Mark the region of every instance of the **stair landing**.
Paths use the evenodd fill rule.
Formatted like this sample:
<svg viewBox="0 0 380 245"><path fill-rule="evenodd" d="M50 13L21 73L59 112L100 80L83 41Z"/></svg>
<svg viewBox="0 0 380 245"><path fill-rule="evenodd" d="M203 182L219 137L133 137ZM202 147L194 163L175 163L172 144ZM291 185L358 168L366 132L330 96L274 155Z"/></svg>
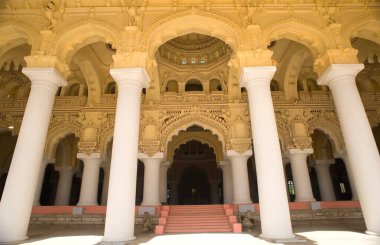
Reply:
<svg viewBox="0 0 380 245"><path fill-rule="evenodd" d="M232 205L183 205L181 206L161 206L161 216L155 230L155 234L174 233L199 233L222 232L226 233L237 232L242 232L241 224L237 222L237 217L233 215L233 209Z"/></svg>

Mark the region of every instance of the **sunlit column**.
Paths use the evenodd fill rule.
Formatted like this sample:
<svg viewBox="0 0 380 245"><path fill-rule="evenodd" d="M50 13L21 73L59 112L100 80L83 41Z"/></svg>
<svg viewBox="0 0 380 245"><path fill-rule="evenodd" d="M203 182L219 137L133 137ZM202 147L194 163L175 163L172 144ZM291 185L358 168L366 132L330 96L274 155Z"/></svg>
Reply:
<svg viewBox="0 0 380 245"><path fill-rule="evenodd" d="M291 166L296 198L295 201L315 201L312 190L310 178L307 163L307 156L313 153L313 149L309 148L310 149L299 150L301 149L290 149L288 152L288 157L291 163Z"/></svg>
<svg viewBox="0 0 380 245"><path fill-rule="evenodd" d="M349 161L355 182L361 207L366 225L368 234L380 235L380 195L373 195L373 188L378 188L380 185L380 157L372 131L362 102L356 85L355 78L358 73L363 69L364 64L332 64L318 79L318 85L328 85L332 93L343 136L344 139Z"/></svg>
<svg viewBox="0 0 380 245"><path fill-rule="evenodd" d="M262 232L261 236L265 238L276 239L294 238L292 230L290 215L285 185L285 180L280 146L270 88L270 82L276 70L275 66L259 66L257 67L242 67L240 83L242 87L246 87L248 94L250 117L252 128L253 144L254 146L259 195L260 213Z"/></svg>
<svg viewBox="0 0 380 245"><path fill-rule="evenodd" d="M232 174L233 188L233 204L247 204L252 203L250 196L249 182L248 177L247 161L253 152L249 150L242 154L239 154L234 151L227 151L228 157L231 163Z"/></svg>
<svg viewBox="0 0 380 245"><path fill-rule="evenodd" d="M148 86L150 81L145 69L141 68L124 68L122 69L111 69L110 73L118 84L118 90L114 132L109 185L105 229L105 233L103 239L106 242L122 242L134 239L135 208L137 169L137 161L140 117L140 105L142 88Z"/></svg>
<svg viewBox="0 0 380 245"><path fill-rule="evenodd" d="M139 153L139 158L144 164L144 181L143 200L140 206L154 206L161 205L160 201L159 188L160 180L159 182L160 169L161 163L163 159L163 153L156 153L153 157L149 157L143 154ZM146 156L140 156L144 155Z"/></svg>
<svg viewBox="0 0 380 245"><path fill-rule="evenodd" d="M84 166L83 170L81 186L80 195L79 201L77 205L80 206L85 206L98 205L97 198L98 191L99 177L100 165L103 160L100 155L100 153L94 153L88 156L88 155L82 153L78 153L77 158L82 160Z"/></svg>
<svg viewBox="0 0 380 245"><path fill-rule="evenodd" d="M65 86L66 82L54 68L23 68L22 72L30 79L32 84L30 93L24 114L8 175L4 190L0 204L0 242L16 242L28 238L26 236L38 181L42 166L42 158L56 92L59 86Z"/></svg>
<svg viewBox="0 0 380 245"><path fill-rule="evenodd" d="M233 187L232 174L231 165L229 160L224 160L226 161L221 161L220 164L222 169L223 175L223 188L224 204L232 204L233 200Z"/></svg>

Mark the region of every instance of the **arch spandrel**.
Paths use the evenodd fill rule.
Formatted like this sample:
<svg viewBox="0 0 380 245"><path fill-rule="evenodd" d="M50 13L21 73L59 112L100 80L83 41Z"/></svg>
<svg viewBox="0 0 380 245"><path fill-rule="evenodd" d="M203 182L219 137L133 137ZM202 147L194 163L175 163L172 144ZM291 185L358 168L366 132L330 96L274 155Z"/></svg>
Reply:
<svg viewBox="0 0 380 245"><path fill-rule="evenodd" d="M380 32L379 28L380 24L380 20L370 19L367 17L364 18L358 21L356 20L348 25L344 28L343 27L342 37L346 39L346 40L350 40L351 37L357 37L369 40L376 43L380 46Z"/></svg>

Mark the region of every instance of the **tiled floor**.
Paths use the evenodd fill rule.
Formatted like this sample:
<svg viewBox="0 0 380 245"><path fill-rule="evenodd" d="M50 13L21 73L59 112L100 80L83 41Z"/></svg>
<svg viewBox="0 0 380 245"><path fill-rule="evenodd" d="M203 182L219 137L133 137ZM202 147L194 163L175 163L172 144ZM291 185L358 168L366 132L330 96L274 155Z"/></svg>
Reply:
<svg viewBox="0 0 380 245"><path fill-rule="evenodd" d="M287 244L291 245L295 244L326 245L380 245L380 237L370 236L363 233L365 227L358 225L321 225L319 226L300 226L294 227L294 231L297 236L298 240L294 241L280 242L276 244ZM234 233L200 234L189 234L167 235L156 236L152 233L144 233L139 225L135 229L136 240L128 242L128 244L135 245L139 244L144 245L182 245L191 244L200 245L205 244L226 245L230 244L234 245L257 244L272 244L275 242L262 239L258 236L259 232L258 228L250 233L232 234ZM77 245L83 245L96 244L100 242L102 237L104 226L100 225L32 225L29 230L30 239L20 244L41 245Z"/></svg>

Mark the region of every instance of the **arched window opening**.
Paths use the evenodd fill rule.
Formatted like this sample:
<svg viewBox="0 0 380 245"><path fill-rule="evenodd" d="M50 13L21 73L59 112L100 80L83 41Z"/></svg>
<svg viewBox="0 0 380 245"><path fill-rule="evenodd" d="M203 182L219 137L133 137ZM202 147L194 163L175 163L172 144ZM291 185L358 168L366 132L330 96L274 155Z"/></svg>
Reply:
<svg viewBox="0 0 380 245"><path fill-rule="evenodd" d="M189 80L186 84L185 89L186 92L191 91L203 91L203 87L201 82L199 80L195 79L193 79Z"/></svg>
<svg viewBox="0 0 380 245"><path fill-rule="evenodd" d="M167 92L176 92L177 94L178 90L178 84L176 80L171 80L167 82L166 91Z"/></svg>
<svg viewBox="0 0 380 245"><path fill-rule="evenodd" d="M76 84L73 84L69 87L67 95L70 96L78 96L79 94L80 88L80 84L78 83L74 83Z"/></svg>
<svg viewBox="0 0 380 245"><path fill-rule="evenodd" d="M88 96L88 90L87 86L84 86L83 91L83 96Z"/></svg>
<svg viewBox="0 0 380 245"><path fill-rule="evenodd" d="M276 80L272 80L270 84L270 90L273 91L280 91L280 88L278 82Z"/></svg>
<svg viewBox="0 0 380 245"><path fill-rule="evenodd" d="M109 83L108 84L106 88L105 94L116 94L116 82L113 81Z"/></svg>
<svg viewBox="0 0 380 245"><path fill-rule="evenodd" d="M210 92L217 91L222 91L222 89L221 82L217 79L213 79L210 81L209 90L210 88Z"/></svg>

